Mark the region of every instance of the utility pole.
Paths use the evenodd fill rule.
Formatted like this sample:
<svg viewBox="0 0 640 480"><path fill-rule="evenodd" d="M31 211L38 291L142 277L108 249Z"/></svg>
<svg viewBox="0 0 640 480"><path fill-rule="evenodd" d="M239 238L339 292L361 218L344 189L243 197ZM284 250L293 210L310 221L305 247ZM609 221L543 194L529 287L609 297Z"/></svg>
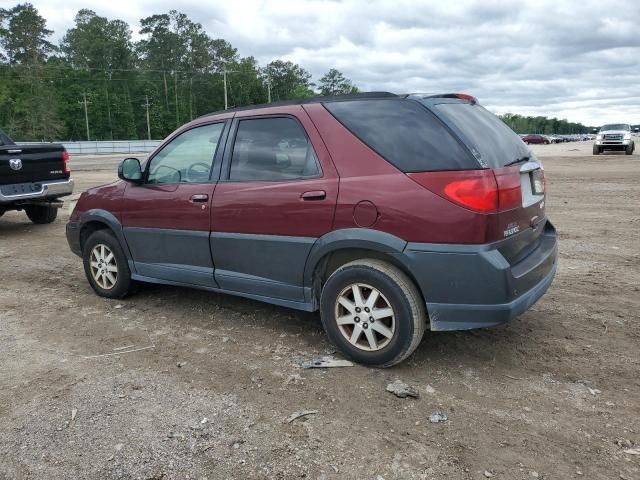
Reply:
<svg viewBox="0 0 640 480"><path fill-rule="evenodd" d="M86 93L87 92L83 93L83 101L77 103L80 103L84 105L85 121L86 127L87 141L91 140L90 139L89 125L88 116L88 104L87 97Z"/></svg>
<svg viewBox="0 0 640 480"><path fill-rule="evenodd" d="M227 73L237 73L237 71L232 71L226 70L226 66L223 71L224 91L224 100L225 110L229 109L228 108L227 83Z"/></svg>
<svg viewBox="0 0 640 480"><path fill-rule="evenodd" d="M267 76L267 80L268 98L268 103L271 103L271 83L269 78Z"/></svg>
<svg viewBox="0 0 640 480"><path fill-rule="evenodd" d="M148 96L149 95L145 95L146 118L147 125L148 139L149 140L151 140L150 123L149 107L150 107Z"/></svg>
<svg viewBox="0 0 640 480"><path fill-rule="evenodd" d="M175 103L176 123L176 127L177 129L180 125L178 108L178 104L177 75L177 69L174 73L174 83L175 99Z"/></svg>

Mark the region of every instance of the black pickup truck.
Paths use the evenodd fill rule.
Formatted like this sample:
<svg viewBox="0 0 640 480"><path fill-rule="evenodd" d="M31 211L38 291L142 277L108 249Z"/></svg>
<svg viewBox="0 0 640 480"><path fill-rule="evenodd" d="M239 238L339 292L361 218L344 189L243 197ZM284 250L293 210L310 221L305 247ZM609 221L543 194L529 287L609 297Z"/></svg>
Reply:
<svg viewBox="0 0 640 480"><path fill-rule="evenodd" d="M8 210L24 210L31 221L37 224L44 224L53 222L57 215L57 209L62 206L61 197L69 195L73 192L73 181L70 177L70 172L68 164L69 154L61 144L35 144L23 145L15 144L5 133L0 130L0 217Z"/></svg>

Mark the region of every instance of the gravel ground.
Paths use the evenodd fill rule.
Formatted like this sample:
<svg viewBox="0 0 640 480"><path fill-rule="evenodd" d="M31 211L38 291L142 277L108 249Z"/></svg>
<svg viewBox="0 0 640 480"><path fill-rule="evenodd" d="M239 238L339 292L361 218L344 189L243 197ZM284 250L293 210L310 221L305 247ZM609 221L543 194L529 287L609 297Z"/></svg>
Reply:
<svg viewBox="0 0 640 480"><path fill-rule="evenodd" d="M317 315L305 314L238 298L164 286L149 286L125 301L111 301L95 296L86 282L79 259L69 252L64 236L67 208L53 225L33 226L22 213L9 212L0 221L0 478L39 479L211 479L230 478L253 479L437 479L640 479L640 440L640 155L590 155L590 142L533 147L544 162L548 179L548 213L560 234L560 271L548 294L510 326L489 330L427 333L417 352L401 365L386 371L361 367L302 370L301 361L334 351L323 334ZM73 158L78 191L114 178L118 157ZM417 389L421 397L401 399L386 391L387 384L399 379ZM318 411L286 424L287 416L302 409ZM449 420L433 424L428 419L436 410L447 414Z"/></svg>

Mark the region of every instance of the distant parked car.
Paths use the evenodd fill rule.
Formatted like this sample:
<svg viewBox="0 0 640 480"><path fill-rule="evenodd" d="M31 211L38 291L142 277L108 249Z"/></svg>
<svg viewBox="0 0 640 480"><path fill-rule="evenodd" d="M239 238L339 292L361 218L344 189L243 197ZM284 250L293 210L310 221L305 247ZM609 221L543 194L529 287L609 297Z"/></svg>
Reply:
<svg viewBox="0 0 640 480"><path fill-rule="evenodd" d="M72 251L83 258L86 277L98 295L118 299L130 293L137 281L194 287L237 295L307 311L318 311L328 336L346 355L364 364L386 367L404 360L418 345L425 330L456 330L487 327L507 323L530 307L549 288L555 274L557 252L556 233L545 212L545 179L542 165L512 130L467 94L395 96L384 92L310 99L226 111L199 118L176 131L143 163L131 157L120 164L119 181L83 192L67 224L67 237Z"/></svg>
<svg viewBox="0 0 640 480"><path fill-rule="evenodd" d="M593 154L598 155L606 150L619 151L625 151L626 155L630 155L633 153L635 146L634 142L631 137L631 128L629 124L608 124L603 126L602 126L596 137L593 147Z"/></svg>
<svg viewBox="0 0 640 480"><path fill-rule="evenodd" d="M522 140L527 144L547 144L551 143L550 139L547 137L543 135L534 134L530 134L523 137Z"/></svg>

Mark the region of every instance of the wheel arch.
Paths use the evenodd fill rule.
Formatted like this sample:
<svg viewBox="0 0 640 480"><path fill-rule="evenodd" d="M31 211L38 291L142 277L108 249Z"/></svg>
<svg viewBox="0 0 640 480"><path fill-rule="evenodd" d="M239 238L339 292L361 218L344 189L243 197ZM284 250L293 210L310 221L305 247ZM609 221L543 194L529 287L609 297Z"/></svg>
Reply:
<svg viewBox="0 0 640 480"><path fill-rule="evenodd" d="M133 271L133 264L132 257L124 236L122 226L118 219L110 212L100 209L93 209L85 212L81 215L79 223L80 225L79 236L81 251L84 249L84 245L86 241L93 232L100 230L108 230L113 234L120 244L127 258L131 270Z"/></svg>
<svg viewBox="0 0 640 480"><path fill-rule="evenodd" d="M316 310L319 306L319 300L322 286L329 276L341 266L352 261L365 258L383 260L395 266L405 273L414 284L424 299L424 294L409 265L403 252L407 244L405 240L388 233L370 229L356 228L350 228L333 231L319 238L314 245L307 259L304 272L304 279L305 291L311 296L305 300L312 303Z"/></svg>

